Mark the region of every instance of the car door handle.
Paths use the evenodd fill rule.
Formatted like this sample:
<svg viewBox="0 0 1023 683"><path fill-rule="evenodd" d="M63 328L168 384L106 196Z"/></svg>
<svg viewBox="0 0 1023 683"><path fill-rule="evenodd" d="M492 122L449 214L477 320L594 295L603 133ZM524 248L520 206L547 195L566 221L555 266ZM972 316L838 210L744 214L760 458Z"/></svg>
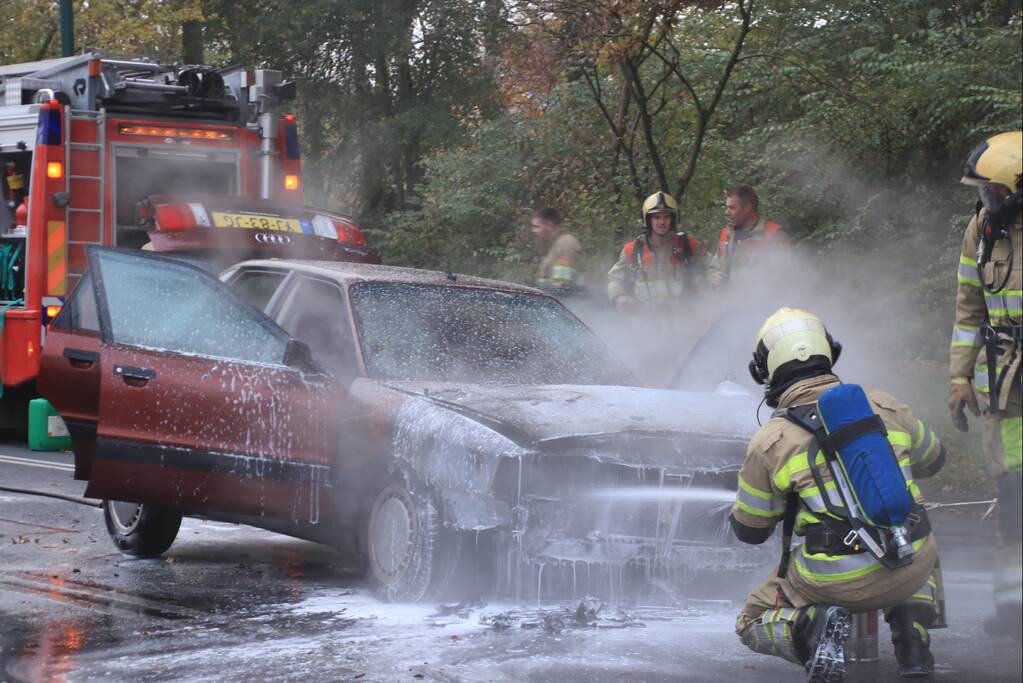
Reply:
<svg viewBox="0 0 1023 683"><path fill-rule="evenodd" d="M145 385L148 381L156 377L156 371L149 369L130 366L124 366L118 365L114 367L114 372L122 377L123 381L130 386L140 387Z"/></svg>
<svg viewBox="0 0 1023 683"><path fill-rule="evenodd" d="M73 367L81 369L86 369L90 368L96 363L100 361L100 357L99 353L85 350L70 348L65 348L62 355L68 360L69 364Z"/></svg>

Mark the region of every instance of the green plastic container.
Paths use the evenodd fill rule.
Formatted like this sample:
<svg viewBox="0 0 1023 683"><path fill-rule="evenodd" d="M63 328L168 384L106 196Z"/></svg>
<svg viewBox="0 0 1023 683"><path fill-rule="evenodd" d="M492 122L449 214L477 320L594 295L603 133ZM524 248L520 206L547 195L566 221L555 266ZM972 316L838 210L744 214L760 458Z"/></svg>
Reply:
<svg viewBox="0 0 1023 683"><path fill-rule="evenodd" d="M46 399L38 398L30 401L29 407L28 434L29 448L34 451L60 451L70 449L72 444L66 425L52 405Z"/></svg>

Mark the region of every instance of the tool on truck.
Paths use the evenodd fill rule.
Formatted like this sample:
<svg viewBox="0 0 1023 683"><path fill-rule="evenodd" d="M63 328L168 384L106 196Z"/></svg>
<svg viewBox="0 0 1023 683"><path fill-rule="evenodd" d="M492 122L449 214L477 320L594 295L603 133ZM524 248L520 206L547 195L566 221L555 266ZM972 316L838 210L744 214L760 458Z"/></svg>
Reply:
<svg viewBox="0 0 1023 683"><path fill-rule="evenodd" d="M162 65L144 58L116 59L93 52L70 57L0 67L0 192L0 390L0 427L24 427L26 402L32 397L47 325L86 268L86 250L91 244L178 252L195 258L220 256L219 266L255 255L376 261L356 224L348 217L304 206L296 117L278 110L295 96L295 86L275 70Z"/></svg>

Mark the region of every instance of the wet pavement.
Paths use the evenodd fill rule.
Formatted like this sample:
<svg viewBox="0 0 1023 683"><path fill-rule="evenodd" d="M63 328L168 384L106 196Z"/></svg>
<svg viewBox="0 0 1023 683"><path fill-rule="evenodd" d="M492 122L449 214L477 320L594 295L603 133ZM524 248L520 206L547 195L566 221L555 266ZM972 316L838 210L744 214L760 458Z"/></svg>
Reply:
<svg viewBox="0 0 1023 683"><path fill-rule="evenodd" d="M732 632L737 603L705 601L682 607L582 604L577 600L539 605L469 600L459 605L391 605L378 602L337 554L325 547L246 527L187 519L173 547L159 560L135 560L119 554L107 537L100 510L55 499L0 492L0 681L183 680L566 681L801 681L798 667L747 651ZM994 527L974 514L936 513L933 520L942 546L950 628L932 633L937 667L935 681L1021 681L1021 648L1011 641L987 639L980 624L990 609L990 545ZM0 443L0 485L80 497L85 485L71 479L70 455L32 453L11 442ZM881 662L852 664L849 681L897 681L886 628L882 623Z"/></svg>

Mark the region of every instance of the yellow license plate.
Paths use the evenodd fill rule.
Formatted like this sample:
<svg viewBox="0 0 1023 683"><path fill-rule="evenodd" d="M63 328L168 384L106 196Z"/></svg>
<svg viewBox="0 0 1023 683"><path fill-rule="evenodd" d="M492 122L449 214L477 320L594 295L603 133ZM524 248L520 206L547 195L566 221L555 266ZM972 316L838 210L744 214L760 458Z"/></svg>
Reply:
<svg viewBox="0 0 1023 683"><path fill-rule="evenodd" d="M259 215L212 212L213 223L215 227L230 228L237 228L302 233L303 231L299 220Z"/></svg>

